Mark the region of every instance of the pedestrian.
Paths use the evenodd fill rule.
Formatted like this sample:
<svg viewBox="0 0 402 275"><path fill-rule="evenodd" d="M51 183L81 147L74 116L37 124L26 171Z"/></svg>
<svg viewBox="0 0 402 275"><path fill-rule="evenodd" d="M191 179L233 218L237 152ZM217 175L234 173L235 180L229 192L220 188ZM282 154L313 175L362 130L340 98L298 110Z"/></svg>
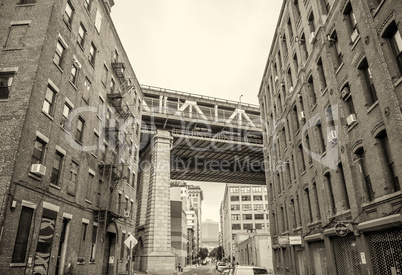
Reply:
<svg viewBox="0 0 402 275"><path fill-rule="evenodd" d="M181 272L182 272L182 267L180 262L178 265L178 271Z"/></svg>

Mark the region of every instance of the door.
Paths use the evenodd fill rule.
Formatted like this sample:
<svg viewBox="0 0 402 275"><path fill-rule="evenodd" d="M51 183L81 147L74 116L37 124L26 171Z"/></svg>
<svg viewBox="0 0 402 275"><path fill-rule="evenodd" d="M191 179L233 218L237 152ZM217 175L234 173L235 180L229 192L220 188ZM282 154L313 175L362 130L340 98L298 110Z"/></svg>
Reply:
<svg viewBox="0 0 402 275"><path fill-rule="evenodd" d="M69 231L70 219L64 218L63 219L62 229L61 233L58 253L56 267L56 275L62 275L64 274L66 254L68 241Z"/></svg>
<svg viewBox="0 0 402 275"><path fill-rule="evenodd" d="M115 233L107 232L106 235L105 240L104 253L102 269L102 275L114 275L114 272L116 264L115 253L114 253L116 242L116 235Z"/></svg>

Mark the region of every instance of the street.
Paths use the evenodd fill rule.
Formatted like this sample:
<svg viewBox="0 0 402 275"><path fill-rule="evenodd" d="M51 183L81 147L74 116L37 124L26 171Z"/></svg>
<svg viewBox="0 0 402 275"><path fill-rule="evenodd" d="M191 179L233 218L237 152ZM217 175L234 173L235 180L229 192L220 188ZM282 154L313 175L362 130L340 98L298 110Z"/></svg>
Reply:
<svg viewBox="0 0 402 275"><path fill-rule="evenodd" d="M205 265L201 265L198 267L194 269L180 273L182 274L194 275L211 274L221 274L221 273L217 271L214 263L212 263Z"/></svg>

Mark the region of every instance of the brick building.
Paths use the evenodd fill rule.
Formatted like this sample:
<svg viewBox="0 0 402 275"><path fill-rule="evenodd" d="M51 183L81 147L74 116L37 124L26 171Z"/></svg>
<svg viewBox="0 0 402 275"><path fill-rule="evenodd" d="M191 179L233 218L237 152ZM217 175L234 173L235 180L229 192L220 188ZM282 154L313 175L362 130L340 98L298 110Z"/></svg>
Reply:
<svg viewBox="0 0 402 275"><path fill-rule="evenodd" d="M268 204L267 195L267 187L259 185L249 185L228 183L225 187L224 197L222 202L220 211L221 221L222 244L224 251L225 257L229 262L238 261L235 259L238 249L235 235L247 233L257 234L262 233L269 233L269 224L267 208Z"/></svg>
<svg viewBox="0 0 402 275"><path fill-rule="evenodd" d="M265 126L265 157L268 164L266 176L269 198L271 233L273 239L275 271L280 274L396 274L401 271L402 223L402 197L400 179L402 175L402 120L401 111L402 89L402 46L401 31L402 1L330 0L287 0L283 3L259 92L259 99Z"/></svg>
<svg viewBox="0 0 402 275"><path fill-rule="evenodd" d="M0 274L66 274L117 274L127 272L128 251L122 242L135 231L136 181L141 112L142 92L115 29L110 16L113 0L42 0L4 0L0 6L0 127L1 144L0 149L0 197L1 201L0 216Z"/></svg>

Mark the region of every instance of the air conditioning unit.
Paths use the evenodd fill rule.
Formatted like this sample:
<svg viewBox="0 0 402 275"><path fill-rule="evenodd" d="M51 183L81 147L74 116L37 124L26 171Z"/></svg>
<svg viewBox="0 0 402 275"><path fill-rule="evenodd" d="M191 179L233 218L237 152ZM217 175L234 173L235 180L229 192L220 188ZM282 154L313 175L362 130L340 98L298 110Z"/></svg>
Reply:
<svg viewBox="0 0 402 275"><path fill-rule="evenodd" d="M311 32L310 35L309 39L309 43L312 44L315 42L316 34L315 32Z"/></svg>
<svg viewBox="0 0 402 275"><path fill-rule="evenodd" d="M341 94L342 99L344 99L348 97L350 93L350 90L348 86L346 86L342 89Z"/></svg>
<svg viewBox="0 0 402 275"><path fill-rule="evenodd" d="M354 29L354 30L351 36L352 43L354 43L358 37L359 35L359 33L357 29Z"/></svg>
<svg viewBox="0 0 402 275"><path fill-rule="evenodd" d="M38 175L45 175L46 171L46 167L44 165L38 164L32 164L30 170L31 173Z"/></svg>
<svg viewBox="0 0 402 275"><path fill-rule="evenodd" d="M301 121L305 119L305 112L303 111L301 111L299 115L299 120Z"/></svg>
<svg viewBox="0 0 402 275"><path fill-rule="evenodd" d="M290 86L289 93L292 93L294 89L295 88L291 87Z"/></svg>
<svg viewBox="0 0 402 275"><path fill-rule="evenodd" d="M337 132L334 130L333 130L329 132L327 136L328 140L328 142L334 143L337 142Z"/></svg>
<svg viewBox="0 0 402 275"><path fill-rule="evenodd" d="M130 211L124 211L124 216L125 218L129 218L130 216Z"/></svg>
<svg viewBox="0 0 402 275"><path fill-rule="evenodd" d="M278 76L275 76L275 82L279 80Z"/></svg>
<svg viewBox="0 0 402 275"><path fill-rule="evenodd" d="M347 118L347 122L348 126L349 126L356 122L357 118L356 119L356 114L350 114Z"/></svg>

